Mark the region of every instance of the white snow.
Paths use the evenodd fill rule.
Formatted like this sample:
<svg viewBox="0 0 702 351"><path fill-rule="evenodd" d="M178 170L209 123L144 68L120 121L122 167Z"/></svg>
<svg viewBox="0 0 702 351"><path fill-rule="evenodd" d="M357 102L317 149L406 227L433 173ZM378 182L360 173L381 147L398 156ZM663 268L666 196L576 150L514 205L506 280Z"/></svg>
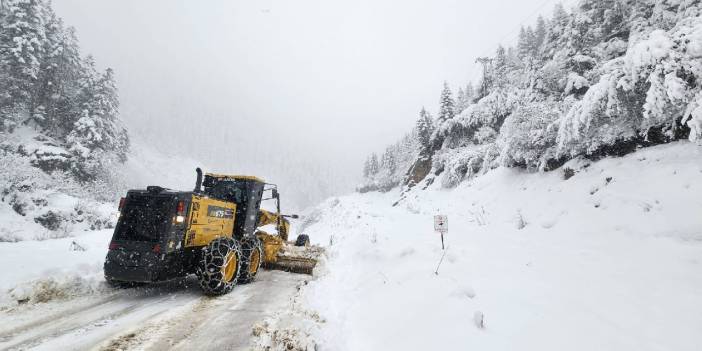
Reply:
<svg viewBox="0 0 702 351"><path fill-rule="evenodd" d="M39 241L31 240L13 243L7 242L0 242L0 253L1 261L6 268L0 276L0 307L16 306L19 302L35 303L96 293L107 289L104 283L102 267L112 233L112 228L99 231L93 231L76 233L75 237ZM84 249L84 251L76 250L74 242Z"/></svg>
<svg viewBox="0 0 702 351"><path fill-rule="evenodd" d="M113 225L117 219L117 202L100 202L67 194L61 187L60 180L18 161L14 177L25 180L29 190L11 193L21 204L26 204L24 217L13 209L8 194L0 204L0 217L3 223L0 227L0 262L13 269L6 269L0 276L0 308L15 306L19 303L30 303L43 302L54 299L65 299L109 291L104 282L102 267L113 229L91 230L90 226L97 221L110 221ZM143 145L137 145L129 160L118 172L118 178L123 179L122 189L144 188L148 185L159 185L187 191L194 187L196 162L186 158L163 154ZM23 127L18 132L13 141L26 146L26 150L39 150L46 145L35 141L36 134ZM66 219L58 230L52 231L38 224L35 218L50 211ZM76 250L76 245L86 250Z"/></svg>
<svg viewBox="0 0 702 351"><path fill-rule="evenodd" d="M648 38L637 43L630 48L627 53L627 59L631 62L632 66L641 67L655 65L660 60L669 55L670 51L674 44L665 30L655 30L649 34Z"/></svg>
<svg viewBox="0 0 702 351"><path fill-rule="evenodd" d="M576 73L572 72L568 74L566 86L564 92L566 95L570 94L572 91L581 89L584 87L589 87L590 85L587 79Z"/></svg>
<svg viewBox="0 0 702 351"><path fill-rule="evenodd" d="M413 191L395 208L398 192L357 194L329 200L307 215L307 225L301 229L317 243L328 246L328 261L317 274L321 276L304 288L302 297L309 309L317 310L325 321L321 330L309 329L323 349L352 350L697 350L702 341L702 277L701 272L702 256L702 146L682 142L645 149L622 158L608 158L595 163L577 159L565 165L575 170L575 175L566 181L561 170L548 173L530 173L502 167L459 185L454 191L444 191L436 183L426 191ZM448 214L447 252L437 276L435 272L442 254L439 235L433 232L433 215Z"/></svg>

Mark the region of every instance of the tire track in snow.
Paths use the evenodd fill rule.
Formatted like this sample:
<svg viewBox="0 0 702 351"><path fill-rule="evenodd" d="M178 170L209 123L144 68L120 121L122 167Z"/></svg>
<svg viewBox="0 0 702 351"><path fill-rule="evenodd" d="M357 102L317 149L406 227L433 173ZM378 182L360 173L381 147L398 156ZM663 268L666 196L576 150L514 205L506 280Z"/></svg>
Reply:
<svg viewBox="0 0 702 351"><path fill-rule="evenodd" d="M254 283L238 286L229 294L217 297L204 297L198 302L151 320L143 327L128 331L113 339L100 349L101 351L124 350L145 350L154 351L177 350L251 350L252 333L254 324L263 320L275 311L286 308L301 282L311 278L311 276L281 272L263 271Z"/></svg>
<svg viewBox="0 0 702 351"><path fill-rule="evenodd" d="M6 345L0 344L0 348L6 348L9 350L22 350L34 348L43 344L53 343L53 340L70 334L85 334L89 333L93 330L109 326L111 323L142 308L147 307L152 304L158 305L172 298L169 297L162 297L147 304L136 302L129 303L125 298L112 301L87 309L80 313L65 316L54 323L46 324L41 328L28 330L24 333L20 334L13 338ZM53 347L61 348L68 345L54 345Z"/></svg>
<svg viewBox="0 0 702 351"><path fill-rule="evenodd" d="M229 294L218 297L203 296L192 277L186 281L185 286L171 283L161 284L150 287L121 291L103 298L83 298L69 301L76 306L56 310L56 305L37 305L32 312L36 317L6 330L0 329L0 350L169 350L213 349L250 350L253 325L267 317L271 312L285 308L300 283L311 277L290 273L262 271L257 281L250 284L238 286ZM50 310L49 314L42 314L42 309Z"/></svg>
<svg viewBox="0 0 702 351"><path fill-rule="evenodd" d="M148 287L120 291L106 298L95 301L88 299L77 299L68 303L77 303L79 306L53 313L47 317L40 315L42 308L51 308L47 306L36 305L37 310L31 312L39 317L6 331L0 331L4 338L0 340L0 350L53 349L86 349L99 343L124 329L126 321L137 323L148 319L176 305L199 299L201 296L195 288L184 288L176 282L169 282ZM88 300L84 305L80 305L81 300Z"/></svg>
<svg viewBox="0 0 702 351"><path fill-rule="evenodd" d="M5 342L20 334L25 333L33 329L38 328L49 323L53 323L69 317L75 314L80 313L104 304L119 298L119 295L115 294L103 299L100 299L94 302L81 306L71 308L48 315L48 316L39 318L19 325L5 331L0 331L0 345Z"/></svg>

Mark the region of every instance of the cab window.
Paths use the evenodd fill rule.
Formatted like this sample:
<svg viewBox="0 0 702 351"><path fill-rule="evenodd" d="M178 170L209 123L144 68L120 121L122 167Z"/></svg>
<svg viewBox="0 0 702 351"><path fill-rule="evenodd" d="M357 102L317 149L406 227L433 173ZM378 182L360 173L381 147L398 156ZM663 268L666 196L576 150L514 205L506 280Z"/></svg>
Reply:
<svg viewBox="0 0 702 351"><path fill-rule="evenodd" d="M231 181L220 181L213 185L212 187L206 188L206 194L214 198L219 199L226 201L235 203L240 204L246 201L245 193L244 188L244 184L239 182Z"/></svg>

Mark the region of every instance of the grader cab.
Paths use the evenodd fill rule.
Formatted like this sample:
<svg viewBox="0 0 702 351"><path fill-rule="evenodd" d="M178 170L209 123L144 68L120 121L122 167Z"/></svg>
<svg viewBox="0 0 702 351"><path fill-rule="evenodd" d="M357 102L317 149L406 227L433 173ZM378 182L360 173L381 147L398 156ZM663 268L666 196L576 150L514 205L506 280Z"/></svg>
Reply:
<svg viewBox="0 0 702 351"><path fill-rule="evenodd" d="M283 215L280 211L280 197L276 185L266 183L258 177L214 174L203 174L198 167L195 190L189 192L177 191L151 186L144 190L130 190L120 202L120 217L116 226L105 262L104 269L106 280L113 285L119 285L154 282L172 279L195 273L204 292L214 295L229 293L235 285L253 281L261 267L311 274L320 250L309 245L309 238L305 235L299 235L295 244L287 242L290 225L288 218L298 218L294 215ZM275 211L263 210L260 205L267 200L275 200ZM272 226L276 233L270 234L262 230Z"/></svg>

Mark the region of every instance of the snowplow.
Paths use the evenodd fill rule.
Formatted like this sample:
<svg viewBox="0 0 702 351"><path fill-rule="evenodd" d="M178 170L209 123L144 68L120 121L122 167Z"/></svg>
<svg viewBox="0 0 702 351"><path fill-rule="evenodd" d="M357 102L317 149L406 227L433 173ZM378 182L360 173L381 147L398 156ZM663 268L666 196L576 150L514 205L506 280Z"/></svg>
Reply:
<svg viewBox="0 0 702 351"><path fill-rule="evenodd" d="M297 215L285 215L280 213L280 196L276 184L270 184L255 176L204 174L198 167L195 189L191 191L176 191L156 186L150 186L145 189L131 190L120 201L119 207L120 213L104 264L104 275L110 285L121 286L164 281L195 274L203 291L210 295L227 294L237 285L252 282L261 268L284 270L290 272L311 274L322 248L310 246L309 236L302 234L298 235L294 243L288 241L290 225L288 218L297 218ZM261 209L261 203L267 200L275 200L275 211ZM272 235L263 229L275 231Z"/></svg>

